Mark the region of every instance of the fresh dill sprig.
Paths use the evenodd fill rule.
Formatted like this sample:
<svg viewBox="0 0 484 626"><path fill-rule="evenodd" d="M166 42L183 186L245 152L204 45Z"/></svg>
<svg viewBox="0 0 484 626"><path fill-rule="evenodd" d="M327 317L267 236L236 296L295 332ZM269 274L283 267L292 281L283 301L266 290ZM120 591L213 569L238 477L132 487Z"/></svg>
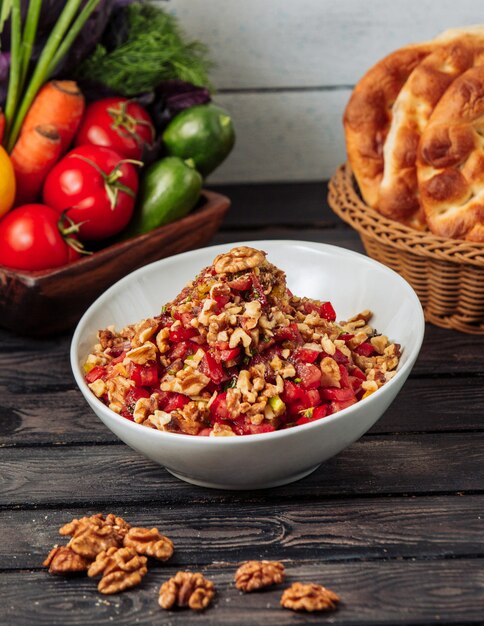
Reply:
<svg viewBox="0 0 484 626"><path fill-rule="evenodd" d="M77 73L77 78L103 84L119 94L128 97L152 90L163 80L180 79L198 86L210 86L208 75L211 64L208 58L207 48L199 42L187 42L178 24L177 19L159 7L140 2L131 4L123 8L127 26L127 36L112 49L107 49L103 44L98 44L94 51L81 65Z"/></svg>

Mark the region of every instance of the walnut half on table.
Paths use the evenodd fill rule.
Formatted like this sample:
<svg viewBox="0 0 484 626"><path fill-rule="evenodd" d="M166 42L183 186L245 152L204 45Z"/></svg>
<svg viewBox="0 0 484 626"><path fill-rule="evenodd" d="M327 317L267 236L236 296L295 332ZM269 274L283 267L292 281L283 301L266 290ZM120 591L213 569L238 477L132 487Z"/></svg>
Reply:
<svg viewBox="0 0 484 626"><path fill-rule="evenodd" d="M183 608L188 606L190 609L198 611L206 609L211 602L215 594L215 588L213 582L208 580L200 573L196 573L179 571L176 575L161 585L159 593L159 605L164 609L170 609L176 606Z"/></svg>
<svg viewBox="0 0 484 626"><path fill-rule="evenodd" d="M252 560L244 563L239 567L235 574L235 584L236 588L246 593L265 588L283 582L285 578L285 574L284 565L277 561L266 561L268 560L258 561Z"/></svg>
<svg viewBox="0 0 484 626"><path fill-rule="evenodd" d="M140 584L141 580L147 572L147 558L138 554L134 548L118 548L112 547L98 554L95 561L90 566L88 572L88 577L95 577L102 573L102 577L98 585L98 589L101 593L108 594L116 593Z"/></svg>
<svg viewBox="0 0 484 626"><path fill-rule="evenodd" d="M334 592L320 585L312 583L305 583L296 582L283 592L281 599L281 605L285 608L297 611L303 611L310 612L336 609L337 605L340 601L340 597Z"/></svg>
<svg viewBox="0 0 484 626"><path fill-rule="evenodd" d="M169 559L173 554L174 548L173 543L168 537L161 535L157 528L150 529L138 527L132 527L128 532L124 538L124 546L134 548L138 554L144 555L164 561Z"/></svg>
<svg viewBox="0 0 484 626"><path fill-rule="evenodd" d="M44 566L49 568L49 573L54 574L60 574L65 575L82 573L86 572L89 566L89 561L75 552L68 546L56 546L51 551L43 563Z"/></svg>

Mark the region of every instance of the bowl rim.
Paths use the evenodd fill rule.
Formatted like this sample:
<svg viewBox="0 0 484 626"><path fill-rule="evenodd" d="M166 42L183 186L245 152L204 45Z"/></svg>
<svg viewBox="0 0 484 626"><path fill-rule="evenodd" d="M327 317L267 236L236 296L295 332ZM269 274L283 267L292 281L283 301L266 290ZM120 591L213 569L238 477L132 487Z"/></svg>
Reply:
<svg viewBox="0 0 484 626"><path fill-rule="evenodd" d="M182 445L191 445L194 441L204 442L200 445L223 445L228 446L241 445L249 441L262 441L283 439L293 434L323 427L328 424L353 414L363 406L368 406L375 402L375 396L390 390L402 380L405 382L420 352L425 332L425 322L423 308L413 287L395 271L383 264L361 253L330 244L309 241L276 239L274 240L260 240L240 241L214 245L173 255L146 265L128 274L112 285L95 300L84 313L77 325L71 340L70 353L70 364L76 383L87 403L87 397L109 420L113 419L129 431L140 434L145 432L144 436L158 437L160 442L167 441L178 442ZM414 302L417 319L414 322L414 331L417 336L415 345L407 360L392 379L371 395L351 406L322 419L288 428L270 432L223 437L193 436L149 429L140 424L125 418L110 409L91 392L84 378L79 363L77 346L81 338L85 326L91 314L109 298L122 282L130 282L133 277L146 271L153 266L192 256L202 251L213 253L213 257L230 248L244 245L263 249L265 245L288 246L302 246L318 251L325 251L348 257L358 257L360 261L375 267L396 279Z"/></svg>

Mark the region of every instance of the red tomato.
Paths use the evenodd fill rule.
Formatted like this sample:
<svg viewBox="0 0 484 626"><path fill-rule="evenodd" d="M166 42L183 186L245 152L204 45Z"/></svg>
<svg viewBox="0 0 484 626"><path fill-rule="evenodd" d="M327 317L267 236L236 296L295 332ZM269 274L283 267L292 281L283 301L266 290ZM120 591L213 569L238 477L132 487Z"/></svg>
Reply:
<svg viewBox="0 0 484 626"><path fill-rule="evenodd" d="M294 353L294 359L300 361L310 363L314 363L318 357L320 353L318 351L305 348L298 348Z"/></svg>
<svg viewBox="0 0 484 626"><path fill-rule="evenodd" d="M295 366L298 377L301 379L301 387L305 389L314 389L319 387L321 379L322 374L321 369L312 363L296 362Z"/></svg>
<svg viewBox="0 0 484 626"><path fill-rule="evenodd" d="M138 387L143 386L153 386L157 385L158 381L158 372L156 363L148 363L143 365L135 364L133 366L130 377Z"/></svg>
<svg viewBox="0 0 484 626"><path fill-rule="evenodd" d="M96 146L81 146L68 153L49 173L46 179L43 192L44 202L59 212L65 211L69 218L80 225L79 233L80 239L99 240L115 235L129 223L133 213L136 193L138 188L138 176L134 166L124 161L119 154L110 149Z"/></svg>
<svg viewBox="0 0 484 626"><path fill-rule="evenodd" d="M96 366L88 372L85 377L85 378L88 383L92 383L99 379L104 377L105 376L107 372L105 367L101 366Z"/></svg>
<svg viewBox="0 0 484 626"><path fill-rule="evenodd" d="M210 409L210 413L213 420L218 422L230 419L230 415L228 411L226 400L227 392L223 392L218 394L211 405Z"/></svg>
<svg viewBox="0 0 484 626"><path fill-rule="evenodd" d="M9 212L0 222L0 264L11 268L23 270L41 270L53 268L64 265L76 259L81 255L69 245L68 240L75 246L75 237L66 237L69 225L66 219L59 216L58 212L48 206L40 204L29 204L17 208Z"/></svg>
<svg viewBox="0 0 484 626"><path fill-rule="evenodd" d="M94 102L88 106L75 139L75 145L79 146L89 144L111 148L117 152L125 158L134 159L140 159L144 146L152 144L155 138L155 132L151 118L144 108L135 102L130 101L124 98L113 97Z"/></svg>

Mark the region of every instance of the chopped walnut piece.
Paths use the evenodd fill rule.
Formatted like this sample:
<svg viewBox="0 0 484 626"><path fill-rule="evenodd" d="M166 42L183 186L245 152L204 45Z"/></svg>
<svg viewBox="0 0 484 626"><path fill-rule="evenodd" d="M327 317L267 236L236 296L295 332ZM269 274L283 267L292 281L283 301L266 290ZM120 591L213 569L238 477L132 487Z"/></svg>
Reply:
<svg viewBox="0 0 484 626"><path fill-rule="evenodd" d="M320 585L311 583L305 584L297 582L283 592L281 599L281 604L284 608L291 609L295 611L305 611L309 612L335 609L340 599L338 595L332 591Z"/></svg>
<svg viewBox="0 0 484 626"><path fill-rule="evenodd" d="M126 357L135 363L139 365L145 364L149 361L153 361L156 359L157 351L157 346L150 341L146 341L143 345L132 349L126 353Z"/></svg>
<svg viewBox="0 0 484 626"><path fill-rule="evenodd" d="M217 310L218 306L216 300L211 299L207 298L204 303L200 312L197 318L199 323L205 326L209 326L210 319Z"/></svg>
<svg viewBox="0 0 484 626"><path fill-rule="evenodd" d="M389 342L387 337L383 335L378 335L370 339L371 344L379 355L382 355L387 347Z"/></svg>
<svg viewBox="0 0 484 626"><path fill-rule="evenodd" d="M254 301L246 302L244 312L241 317L242 317L242 324L245 330L249 330L254 329L257 325L261 315L261 303L255 299Z"/></svg>
<svg viewBox="0 0 484 626"><path fill-rule="evenodd" d="M209 581L200 573L183 572L179 571L176 575L161 585L159 593L159 604L164 609L169 609L176 605L179 607L188 607L194 610L202 610L208 607L215 594L215 588L213 582Z"/></svg>
<svg viewBox="0 0 484 626"><path fill-rule="evenodd" d="M138 423L142 424L149 416L153 414L157 411L158 407L158 401L159 397L156 393L147 398L141 397L136 401L133 412L133 420Z"/></svg>
<svg viewBox="0 0 484 626"><path fill-rule="evenodd" d="M161 383L160 387L162 391L169 391L183 394L189 396L198 396L203 389L207 386L210 380L205 374L190 367L178 371L175 377L170 380L165 380Z"/></svg>
<svg viewBox="0 0 484 626"><path fill-rule="evenodd" d="M153 414L149 415L147 419L143 422L142 422L144 426L156 429L162 431L167 431L167 425L171 423L172 417L171 413L159 410L155 410Z"/></svg>
<svg viewBox="0 0 484 626"><path fill-rule="evenodd" d="M87 384L89 387L98 398L102 397L106 391L106 386L105 382L101 379L98 379L92 383Z"/></svg>
<svg viewBox="0 0 484 626"><path fill-rule="evenodd" d="M113 347L120 338L116 336L111 327L103 330L98 331L98 337L102 350L105 350L109 348Z"/></svg>
<svg viewBox="0 0 484 626"><path fill-rule="evenodd" d="M106 381L106 386L109 402L109 408L115 412L120 413L123 407L126 394L133 385L134 387L134 381L126 379L122 376L116 376Z"/></svg>
<svg viewBox="0 0 484 626"><path fill-rule="evenodd" d="M273 585L281 583L285 578L285 574L284 565L277 561L266 561L268 560L258 561L252 560L244 563L239 567L235 574L235 586L239 589L245 592L249 592L267 587Z"/></svg>
<svg viewBox="0 0 484 626"><path fill-rule="evenodd" d="M365 322L365 323L369 321L373 315L371 311L367 309L366 309L348 319L347 323L350 323L361 320Z"/></svg>
<svg viewBox="0 0 484 626"><path fill-rule="evenodd" d="M234 248L227 253L218 255L214 260L213 264L214 268L217 273L234 273L239 272L257 267L264 263L266 254L263 252L247 246L242 246Z"/></svg>
<svg viewBox="0 0 484 626"><path fill-rule="evenodd" d="M365 392L362 397L362 399L363 399L369 396L373 393L378 390L379 386L375 380L366 380L368 381L363 381L361 386L365 391Z"/></svg>
<svg viewBox="0 0 484 626"><path fill-rule="evenodd" d="M169 336L169 328L162 328L156 336L156 344L160 354L164 354L169 351L170 347L169 340L168 342Z"/></svg>
<svg viewBox="0 0 484 626"><path fill-rule="evenodd" d="M325 387L334 387L341 388L340 378L341 380L341 373L337 362L333 358L328 356L329 357L325 357L321 360L320 367L322 374L321 381L321 385Z"/></svg>
<svg viewBox="0 0 484 626"><path fill-rule="evenodd" d="M236 436L236 435L230 426L217 423L215 423L211 432L209 436L212 437L217 437Z"/></svg>
<svg viewBox="0 0 484 626"><path fill-rule="evenodd" d="M141 346L147 342L155 334L159 326L159 322L152 318L148 318L143 320L139 323L134 326L134 335L131 341L131 347L136 348Z"/></svg>
<svg viewBox="0 0 484 626"><path fill-rule="evenodd" d="M108 594L117 593L131 587L138 585L147 571L147 558L138 554L134 548L128 547L118 548L112 547L107 550L100 552L97 556L95 561L90 565L88 572L88 577L95 577L102 573L102 577L98 585L98 589L101 593Z"/></svg>
<svg viewBox="0 0 484 626"><path fill-rule="evenodd" d="M207 404L203 402L190 401L181 408L172 412L172 419L170 423L172 425L177 429L186 434L195 435L199 432L200 428L204 427L208 413Z"/></svg>
<svg viewBox="0 0 484 626"><path fill-rule="evenodd" d="M172 541L168 538L160 533L157 528L153 528L149 529L140 527L132 527L128 532L124 538L124 546L134 548L137 553L155 558L164 561L170 559L174 550Z"/></svg>
<svg viewBox="0 0 484 626"><path fill-rule="evenodd" d="M52 574L71 574L88 571L89 563L87 560L75 552L68 546L63 546L59 547L55 546L51 551L43 563L44 567L49 567L49 572Z"/></svg>
<svg viewBox="0 0 484 626"><path fill-rule="evenodd" d="M229 343L229 347L232 349L236 347L241 342L244 348L248 348L252 342L252 337L248 334L241 328L236 328L230 337Z"/></svg>

